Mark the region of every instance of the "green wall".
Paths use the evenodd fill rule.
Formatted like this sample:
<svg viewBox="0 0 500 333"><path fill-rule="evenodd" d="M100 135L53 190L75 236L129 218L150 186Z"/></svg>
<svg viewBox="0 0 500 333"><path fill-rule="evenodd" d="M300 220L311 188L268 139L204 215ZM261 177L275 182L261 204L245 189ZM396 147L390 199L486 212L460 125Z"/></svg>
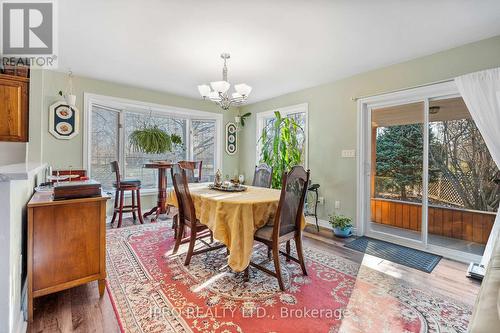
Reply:
<svg viewBox="0 0 500 333"><path fill-rule="evenodd" d="M77 98L77 106L80 111L80 134L71 140L58 140L48 132L48 125L49 119L48 112L49 106L58 100L63 99L58 95L58 91L67 89L67 77L65 73L43 70L33 70L31 75L30 96L30 142L28 148L28 160L33 161L41 161L49 164L56 168L83 168L83 120L85 111L83 107L84 99L84 93L90 93L178 107L217 113L222 113L221 109L213 103L198 99L183 97L167 93L139 88L90 78L75 76L73 80L73 91ZM231 174L238 169L238 155L230 156L223 151L223 171ZM227 122L233 121L237 110L224 111L223 128ZM194 85L193 90L197 90Z"/></svg>
<svg viewBox="0 0 500 333"><path fill-rule="evenodd" d="M309 106L309 166L313 182L321 184L320 193L325 199L325 204L319 206L320 217L324 219L333 212L335 200L341 201L340 212L354 218L356 213L356 158L341 158L341 151L345 149L356 149L357 141L357 104L350 99L353 97L380 93L451 78L467 73L500 66L500 36L492 38L398 64L368 72L327 84L303 90L242 107L241 112L253 112L240 138L240 152L239 163L240 169L248 178L252 178L255 162L255 152L256 140L255 113L307 102Z"/></svg>

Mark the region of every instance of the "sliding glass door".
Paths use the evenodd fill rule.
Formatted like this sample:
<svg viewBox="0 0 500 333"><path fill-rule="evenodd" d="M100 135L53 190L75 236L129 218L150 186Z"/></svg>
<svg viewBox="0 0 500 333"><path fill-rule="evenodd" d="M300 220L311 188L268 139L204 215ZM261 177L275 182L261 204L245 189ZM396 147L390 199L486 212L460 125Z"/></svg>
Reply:
<svg viewBox="0 0 500 333"><path fill-rule="evenodd" d="M500 174L463 100L456 92L440 95L430 88L425 88L420 99L409 93L414 101L397 103L388 98L382 102L362 105L363 132L362 161L360 165L362 197L361 206L364 211L359 214L365 221L362 230L369 236L434 252L461 260L476 260L482 255L494 222L500 199ZM402 100L405 92L397 93L397 99ZM450 82L448 91L454 91L453 86Z"/></svg>
<svg viewBox="0 0 500 333"><path fill-rule="evenodd" d="M498 183L498 170L462 98L432 99L429 104L429 180L428 193L429 207L428 220L429 244L478 255L482 255L494 222L500 198L500 193Z"/></svg>
<svg viewBox="0 0 500 333"><path fill-rule="evenodd" d="M370 222L369 227L372 231L414 241L422 241L422 204L423 182L424 130L424 102L406 104L372 109L371 114L371 171L370 194Z"/></svg>

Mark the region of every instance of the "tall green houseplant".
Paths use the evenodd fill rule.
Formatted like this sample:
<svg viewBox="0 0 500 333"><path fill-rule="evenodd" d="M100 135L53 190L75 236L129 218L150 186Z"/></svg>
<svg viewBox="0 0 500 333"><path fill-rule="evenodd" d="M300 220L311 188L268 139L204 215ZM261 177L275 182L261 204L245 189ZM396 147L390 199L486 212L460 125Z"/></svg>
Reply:
<svg viewBox="0 0 500 333"><path fill-rule="evenodd" d="M299 165L303 163L302 157L304 152L303 137L304 139L304 129L292 118L282 117L280 113L276 110L274 120L264 127L261 136L259 140L262 146L260 154L260 162L265 163L273 168L272 183L272 188L281 188L281 185L283 172L288 171L293 165Z"/></svg>

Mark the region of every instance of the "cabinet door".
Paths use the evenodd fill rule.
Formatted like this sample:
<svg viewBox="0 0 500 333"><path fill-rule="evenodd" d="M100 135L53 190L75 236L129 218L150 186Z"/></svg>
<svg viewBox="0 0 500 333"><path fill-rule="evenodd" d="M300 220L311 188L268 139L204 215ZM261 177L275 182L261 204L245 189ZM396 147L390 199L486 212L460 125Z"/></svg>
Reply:
<svg viewBox="0 0 500 333"><path fill-rule="evenodd" d="M33 248L33 290L37 291L49 288L60 290L59 286L74 282L83 279L98 275L104 271L104 265L103 250L105 243L102 239L104 230L102 226L105 222L101 217L101 203L96 201L82 202L59 205L42 206L34 208L33 223L33 239L31 240Z"/></svg>
<svg viewBox="0 0 500 333"><path fill-rule="evenodd" d="M0 141L7 141L28 142L28 83L20 81L6 79L0 78Z"/></svg>

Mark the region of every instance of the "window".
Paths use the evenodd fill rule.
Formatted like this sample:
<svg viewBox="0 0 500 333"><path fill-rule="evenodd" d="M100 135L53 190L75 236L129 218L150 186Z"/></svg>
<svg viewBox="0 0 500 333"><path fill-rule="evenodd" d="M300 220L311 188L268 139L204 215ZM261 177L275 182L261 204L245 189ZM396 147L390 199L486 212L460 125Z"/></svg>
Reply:
<svg viewBox="0 0 500 333"><path fill-rule="evenodd" d="M90 143L91 151L90 169L92 172L91 177L100 181L104 189L112 188L112 184L114 180L114 175L110 173L110 163L119 159L119 112L104 109L97 106L92 110Z"/></svg>
<svg viewBox="0 0 500 333"><path fill-rule="evenodd" d="M261 142L259 141L263 130L271 128L271 125L275 120L274 112L279 111L282 117L292 118L301 126L304 131L303 136L299 137L298 140L304 147L303 163L307 168L308 160L308 144L307 140L308 132L308 103L286 107L264 112L257 113L257 130L256 135L257 147L256 164L260 163L260 158ZM271 136L271 132L268 130L268 136Z"/></svg>
<svg viewBox="0 0 500 333"><path fill-rule="evenodd" d="M178 147L173 151L165 154L148 154L132 149L128 138L136 129L140 129L146 123L150 122L155 124L161 129L170 134L176 134L180 136L184 142L186 142L187 124L186 119L167 117L160 115L152 115L141 113L124 112L124 117L125 147L124 158L125 167L123 173L124 177L129 178L141 179L142 188L155 188L157 185L157 171L153 169L142 168L144 164L152 160L167 160L176 161L188 159L185 145ZM171 183L171 175L167 171L167 183Z"/></svg>
<svg viewBox="0 0 500 333"><path fill-rule="evenodd" d="M202 176L201 181L213 181L216 170L215 150L216 122L212 120L194 120L190 123L192 124L193 144L193 160L199 161L203 161L202 166Z"/></svg>
<svg viewBox="0 0 500 333"><path fill-rule="evenodd" d="M89 116L86 120L86 162L90 177L102 183L103 189L108 190L112 189L115 178L110 169L110 162L119 161L122 177L140 179L143 189L156 189L158 175L156 170L143 168L144 164L152 160L169 160L173 161L186 160L203 160L202 181L213 181L215 170L220 167L220 156L219 147L221 130L222 115L200 111L179 109L153 105L148 105L137 102L133 105L129 101L93 95L86 95L86 103ZM169 133L179 135L183 141L183 145L165 154L147 154L133 150L129 141L129 137L132 132L148 123L153 123ZM167 173L167 183L171 185L170 173Z"/></svg>

